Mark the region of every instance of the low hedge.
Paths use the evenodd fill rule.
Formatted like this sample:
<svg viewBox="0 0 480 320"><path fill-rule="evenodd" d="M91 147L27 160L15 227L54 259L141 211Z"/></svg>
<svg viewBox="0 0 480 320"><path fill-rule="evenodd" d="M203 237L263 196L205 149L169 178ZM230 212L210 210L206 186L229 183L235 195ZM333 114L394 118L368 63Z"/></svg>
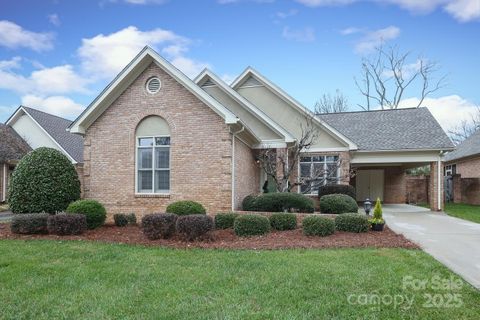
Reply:
<svg viewBox="0 0 480 320"><path fill-rule="evenodd" d="M332 235L335 231L335 223L332 219L324 217L317 215L313 215L304 218L302 223L303 229L303 233L308 236L325 236Z"/></svg>
<svg viewBox="0 0 480 320"><path fill-rule="evenodd" d="M268 194L257 195L253 200L251 199L247 202L250 209L249 211L272 212L282 212L286 211L291 212L295 211L302 212L306 212L310 213L314 212L314 204L313 200L306 196L302 194L296 193L266 193Z"/></svg>
<svg viewBox="0 0 480 320"><path fill-rule="evenodd" d="M33 213L31 214L17 214L13 216L10 227L12 233L21 234L44 234L48 233L47 225L47 221L50 214L44 213Z"/></svg>
<svg viewBox="0 0 480 320"><path fill-rule="evenodd" d="M200 214L193 214L191 215L179 216L176 223L176 229L179 234L183 235L184 238L189 241L193 241L201 236L214 229L214 221L212 217L206 215Z"/></svg>
<svg viewBox="0 0 480 320"><path fill-rule="evenodd" d="M335 217L335 226L337 230L342 231L359 233L363 232L367 232L370 228L370 223L365 215L363 215L356 213L344 213L346 214L341 214Z"/></svg>
<svg viewBox="0 0 480 320"><path fill-rule="evenodd" d="M215 228L218 229L228 229L233 228L235 218L240 214L233 212L230 212L226 213L218 213L215 217Z"/></svg>
<svg viewBox="0 0 480 320"><path fill-rule="evenodd" d="M320 202L320 211L323 213L328 213L337 214L357 212L358 211L358 207L357 203L354 198L347 195L341 194L332 194L330 195L326 195L321 197Z"/></svg>
<svg viewBox="0 0 480 320"><path fill-rule="evenodd" d="M262 235L268 233L270 230L270 222L268 218L264 216L252 214L248 214L244 215L240 215L235 219L234 224L234 230L237 236L247 236Z"/></svg>
<svg viewBox="0 0 480 320"><path fill-rule="evenodd" d="M206 210L205 209L200 203L193 201L188 200L184 200L182 201L178 201L174 202L169 205L168 206L166 210L167 213L172 213L180 216L181 215L202 214L206 214Z"/></svg>
<svg viewBox="0 0 480 320"><path fill-rule="evenodd" d="M127 214L126 216L129 224L134 225L138 224L137 223L137 219L135 214L133 213L129 213L131 214Z"/></svg>
<svg viewBox="0 0 480 320"><path fill-rule="evenodd" d="M142 218L141 225L142 230L144 234L148 239L152 240L161 239L159 238L165 239L170 238L175 232L175 224L177 219L177 215L171 214L155 213L157 214L152 214L146 215Z"/></svg>
<svg viewBox="0 0 480 320"><path fill-rule="evenodd" d="M85 200L79 200L72 203L68 206L66 212L76 214L81 214L85 215L87 223L88 229L94 229L99 227L103 225L106 219L106 211L103 205L95 200L87 199Z"/></svg>
<svg viewBox="0 0 480 320"><path fill-rule="evenodd" d="M269 218L271 227L276 230L282 231L285 230L292 230L296 228L297 226L297 217L295 214L291 213L273 213Z"/></svg>
<svg viewBox="0 0 480 320"><path fill-rule="evenodd" d="M320 185L318 194L320 199L323 195L337 194L344 194L356 199L356 191L354 187L350 185L337 184L334 184L330 185L321 186Z"/></svg>
<svg viewBox="0 0 480 320"><path fill-rule="evenodd" d="M136 217L134 213L128 214L123 214L119 213L121 214L114 214L113 216L115 225L119 227L123 227L128 225L129 224L135 225L136 223Z"/></svg>
<svg viewBox="0 0 480 320"><path fill-rule="evenodd" d="M254 208L254 202L257 196L257 195L252 194L245 197L242 202L242 209L245 211L255 211Z"/></svg>
<svg viewBox="0 0 480 320"><path fill-rule="evenodd" d="M70 214L60 213L62 214L53 215L48 217L47 224L48 232L53 234L60 235L77 235L81 234L87 230L87 223L86 216L82 214Z"/></svg>

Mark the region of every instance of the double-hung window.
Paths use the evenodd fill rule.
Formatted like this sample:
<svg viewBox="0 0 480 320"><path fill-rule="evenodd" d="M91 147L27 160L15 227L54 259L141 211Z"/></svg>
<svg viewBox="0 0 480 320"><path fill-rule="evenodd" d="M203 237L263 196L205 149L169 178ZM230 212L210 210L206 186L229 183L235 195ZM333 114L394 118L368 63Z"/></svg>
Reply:
<svg viewBox="0 0 480 320"><path fill-rule="evenodd" d="M170 189L170 136L153 136L151 137L137 137L137 193L169 193Z"/></svg>
<svg viewBox="0 0 480 320"><path fill-rule="evenodd" d="M339 165L338 167L339 160L338 156L309 155L300 157L300 178L306 182L301 185L301 193L314 194L318 193L318 188L322 185L338 183L339 169Z"/></svg>

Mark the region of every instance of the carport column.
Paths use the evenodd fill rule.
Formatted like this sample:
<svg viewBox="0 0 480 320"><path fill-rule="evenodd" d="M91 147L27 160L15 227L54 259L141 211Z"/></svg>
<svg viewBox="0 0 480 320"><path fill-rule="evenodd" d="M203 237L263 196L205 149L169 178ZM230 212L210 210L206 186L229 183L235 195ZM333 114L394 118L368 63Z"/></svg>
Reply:
<svg viewBox="0 0 480 320"><path fill-rule="evenodd" d="M441 160L430 163L430 186L429 190L430 196L430 207L432 211L439 211L443 210L444 206L444 192L442 170L442 164Z"/></svg>

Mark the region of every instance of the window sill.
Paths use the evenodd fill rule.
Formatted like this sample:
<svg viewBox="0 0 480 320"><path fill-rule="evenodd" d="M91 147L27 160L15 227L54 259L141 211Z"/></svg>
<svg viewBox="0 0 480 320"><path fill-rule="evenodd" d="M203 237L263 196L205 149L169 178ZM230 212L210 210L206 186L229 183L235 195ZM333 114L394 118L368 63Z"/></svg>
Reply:
<svg viewBox="0 0 480 320"><path fill-rule="evenodd" d="M161 193L157 194L151 193L136 193L135 196L135 198L170 198L170 194Z"/></svg>

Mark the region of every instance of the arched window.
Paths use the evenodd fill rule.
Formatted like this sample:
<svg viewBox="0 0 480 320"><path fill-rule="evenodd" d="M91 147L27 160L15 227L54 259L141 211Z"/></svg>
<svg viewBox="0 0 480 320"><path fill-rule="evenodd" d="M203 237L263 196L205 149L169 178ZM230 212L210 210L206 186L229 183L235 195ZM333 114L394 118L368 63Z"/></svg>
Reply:
<svg viewBox="0 0 480 320"><path fill-rule="evenodd" d="M136 193L156 193L161 194L169 193L170 189L170 129L167 122L163 118L156 116L149 116L141 121L136 130Z"/></svg>

